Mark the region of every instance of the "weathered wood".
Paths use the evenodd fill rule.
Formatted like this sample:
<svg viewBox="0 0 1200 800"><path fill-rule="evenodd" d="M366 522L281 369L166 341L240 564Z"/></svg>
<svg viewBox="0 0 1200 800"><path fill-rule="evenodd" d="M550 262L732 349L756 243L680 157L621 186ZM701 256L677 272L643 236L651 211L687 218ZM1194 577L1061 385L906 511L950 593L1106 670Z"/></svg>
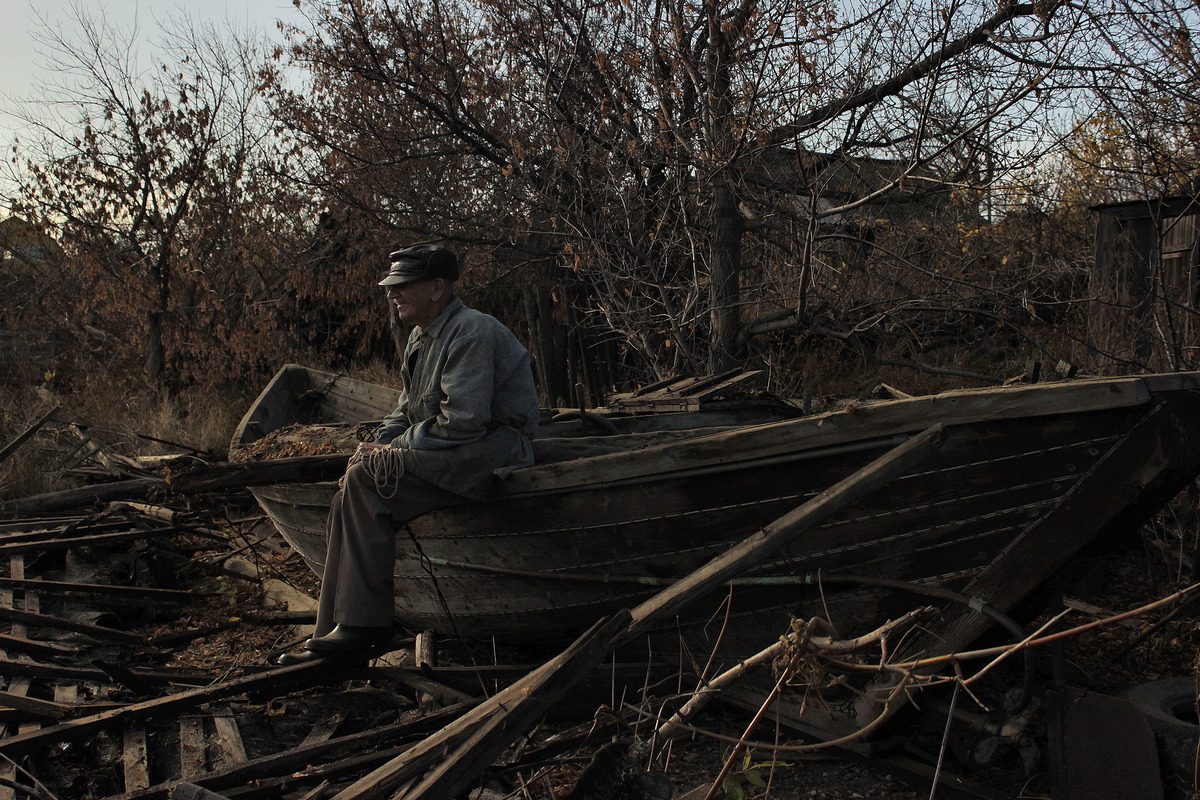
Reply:
<svg viewBox="0 0 1200 800"><path fill-rule="evenodd" d="M303 664L273 669L254 675L240 677L221 683L181 692L165 697L141 702L89 716L66 721L31 733L0 740L0 752L10 758L35 752L51 743L79 738L130 720L146 719L159 714L170 713L197 706L203 703L258 689L311 684L322 680L329 672L345 666L347 658L333 657ZM356 654L350 661L357 661L361 656Z"/></svg>
<svg viewBox="0 0 1200 800"><path fill-rule="evenodd" d="M763 562L788 541L850 503L875 490L925 458L944 441L944 428L935 425L781 518L763 530L627 614L616 615L587 631L568 650L400 757L353 784L337 796L337 800L358 800L390 792L403 782L425 775L419 784L404 795L407 800L422 800L454 796L473 782L479 771L487 766L504 748L615 646L636 637L674 615L689 602L717 587L734 574ZM432 755L442 762L430 771ZM444 748L453 748L453 756L443 757Z"/></svg>
<svg viewBox="0 0 1200 800"><path fill-rule="evenodd" d="M144 469L133 460L114 452L107 452L93 441L85 428L73 422L69 427L80 439L86 452L86 456L94 459L113 476L119 478L134 476L146 477L152 474L149 470Z"/></svg>
<svg viewBox="0 0 1200 800"><path fill-rule="evenodd" d="M240 764L248 760L244 744L236 718L228 704L213 709L212 717L217 744L224 756L225 764L229 766Z"/></svg>
<svg viewBox="0 0 1200 800"><path fill-rule="evenodd" d="M1 760L0 765L0 777L8 781L14 781L16 777L16 762L9 760ZM17 678L9 683L10 694L19 695L27 694L31 684L30 680L23 678ZM14 800L15 793L11 785L0 781L0 800ZM0 732L2 736L7 736L11 728L6 724Z"/></svg>
<svg viewBox="0 0 1200 800"><path fill-rule="evenodd" d="M125 725L122 738L122 765L126 793L144 789L149 786L147 738L144 721L134 720Z"/></svg>
<svg viewBox="0 0 1200 800"><path fill-rule="evenodd" d="M10 634L0 634L0 650L27 654L35 656L66 657L74 657L79 654L77 649L29 639L24 637Z"/></svg>
<svg viewBox="0 0 1200 800"><path fill-rule="evenodd" d="M418 696L426 695L431 699L446 705L464 702L471 702L478 699L427 676L418 671L385 667L377 667L370 670L368 674L373 676L383 675L413 690Z"/></svg>
<svg viewBox="0 0 1200 800"><path fill-rule="evenodd" d="M936 451L945 439L945 427L939 423L901 445L777 520L707 564L640 605L632 611L631 635L642 633L671 618L688 603L700 595L721 585L736 575L764 562L794 537L818 525L843 509L877 490Z"/></svg>
<svg viewBox="0 0 1200 800"><path fill-rule="evenodd" d="M5 555L21 554L29 552L45 552L68 549L81 546L106 546L123 544L150 538L178 533L178 527L136 530L76 537L60 538L40 538L0 543L0 556Z"/></svg>
<svg viewBox="0 0 1200 800"><path fill-rule="evenodd" d="M172 800L231 800L228 797L211 791L205 788L189 782L182 782L176 786L172 794Z"/></svg>
<svg viewBox="0 0 1200 800"><path fill-rule="evenodd" d="M115 684L121 686L142 697L158 697L162 695L161 683L145 679L122 665L112 663L99 659L95 659L91 662Z"/></svg>
<svg viewBox="0 0 1200 800"><path fill-rule="evenodd" d="M0 676L17 676L94 681L105 681L111 676L104 670L4 658L0 658ZM172 683L196 685L205 685L211 681L211 677L207 673L184 669L137 669L127 671L135 675L142 681L157 685Z"/></svg>
<svg viewBox="0 0 1200 800"><path fill-rule="evenodd" d="M219 592L213 592L105 584L85 584L60 581L36 579L22 579L0 576L0 586L6 586L27 592L42 593L58 596L74 594L100 595L120 599L127 602L138 601L157 603L170 602L191 602L198 598L219 596Z"/></svg>
<svg viewBox="0 0 1200 800"><path fill-rule="evenodd" d="M179 740L180 777L187 781L206 772L207 768L206 752L207 746L203 718L195 715L184 715L178 720Z"/></svg>
<svg viewBox="0 0 1200 800"><path fill-rule="evenodd" d="M654 476L752 458L762 459L795 451L801 444L805 450L837 446L851 440L921 431L934 419L948 425L1143 405L1149 401L1150 393L1140 379L1130 378L1049 385L955 392L855 407L852 412L838 411L800 419L761 425L640 450L519 470L502 483L502 491L508 495L537 491L549 491Z"/></svg>
<svg viewBox="0 0 1200 800"><path fill-rule="evenodd" d="M349 716L348 712L340 712L331 716L320 719L313 725L299 745L301 749L329 740Z"/></svg>
<svg viewBox="0 0 1200 800"><path fill-rule="evenodd" d="M57 720L63 718L71 711L59 703L36 699L26 695L7 692L0 692L0 706L15 709L33 717L46 720Z"/></svg>
<svg viewBox="0 0 1200 800"><path fill-rule="evenodd" d="M418 669L438 666L436 631L427 630L416 635L413 652L414 663Z"/></svg>
<svg viewBox="0 0 1200 800"><path fill-rule="evenodd" d="M131 644L141 644L145 642L143 638L125 631L92 624L0 605L0 618L32 626L64 630L84 634L95 639Z"/></svg>
<svg viewBox="0 0 1200 800"><path fill-rule="evenodd" d="M57 412L61 410L61 406L56 405L33 423L10 442L2 448L0 448L0 463L2 463L23 444L31 438L46 424L50 421Z"/></svg>
<svg viewBox="0 0 1200 800"><path fill-rule="evenodd" d="M214 770L194 781L212 790L222 791L243 785L250 781L263 782L268 776L287 775L336 753L361 750L368 747L383 745L408 739L438 728L462 715L470 706L464 704L428 713L418 718L383 726L336 738L323 738L316 741L305 740L300 746L275 754ZM136 791L130 791L109 800L163 800L169 796L178 781L171 781Z"/></svg>
<svg viewBox="0 0 1200 800"><path fill-rule="evenodd" d="M344 473L349 455L308 456L202 467L170 478L137 478L36 495L6 502L0 509L3 514L30 515L71 509L98 503L142 497L158 492L184 495L298 480L331 480Z"/></svg>
<svg viewBox="0 0 1200 800"><path fill-rule="evenodd" d="M589 668L606 653L615 638L628 627L629 615L625 613L615 615L598 623L582 635L565 651L516 683L480 704L456 720L351 785L336 796L336 800L353 800L377 797L392 791L411 780L418 779L437 763L454 762L446 754L468 742L469 755L474 760L483 749L496 746L500 737L487 737L482 741L474 738L479 731L491 731L509 715L524 715L525 710L542 707L548 699L567 687L563 675L573 676ZM455 777L455 786L464 779L469 783L475 774ZM458 793L447 788L439 797L453 797ZM538 691L546 683L551 691Z"/></svg>

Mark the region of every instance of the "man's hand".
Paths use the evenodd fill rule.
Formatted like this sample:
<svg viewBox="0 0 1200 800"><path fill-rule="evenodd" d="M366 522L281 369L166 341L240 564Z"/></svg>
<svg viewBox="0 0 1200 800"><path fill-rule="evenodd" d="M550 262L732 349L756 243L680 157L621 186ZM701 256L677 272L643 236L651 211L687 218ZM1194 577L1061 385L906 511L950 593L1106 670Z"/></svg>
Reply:
<svg viewBox="0 0 1200 800"><path fill-rule="evenodd" d="M361 461L366 454L372 451L389 448L389 445L376 442L360 442L349 460L349 465L353 465Z"/></svg>

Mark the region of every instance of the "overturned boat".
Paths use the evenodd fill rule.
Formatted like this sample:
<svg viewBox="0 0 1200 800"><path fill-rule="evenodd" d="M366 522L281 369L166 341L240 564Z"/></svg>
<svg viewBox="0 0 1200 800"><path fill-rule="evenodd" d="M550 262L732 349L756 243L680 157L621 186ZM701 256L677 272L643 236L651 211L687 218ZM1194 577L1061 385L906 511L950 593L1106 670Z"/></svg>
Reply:
<svg viewBox="0 0 1200 800"><path fill-rule="evenodd" d="M498 482L490 499L437 509L405 525L397 534L396 613L402 624L457 636L525 640L567 637L615 609L630 608L934 424L945 426L945 440L936 452L880 489L790 542L771 558L692 606L679 623L694 643L708 634L737 658L777 638L794 618L822 617L843 630L863 631L930 599L921 589L951 590L970 603L944 603L942 614L905 647L926 655L953 652L977 638L992 623L988 613L1008 611L1084 548L1134 530L1200 473L1200 372L991 388L860 404L806 417L785 405L722 401L685 405L669 413L641 413L630 406L545 418L534 447L539 462ZM398 391L294 365L283 368L249 410L235 434L232 451L248 459L271 436L347 454L394 405ZM332 481L256 487L255 496L288 541L320 572L324 556L324 518L337 484Z"/></svg>

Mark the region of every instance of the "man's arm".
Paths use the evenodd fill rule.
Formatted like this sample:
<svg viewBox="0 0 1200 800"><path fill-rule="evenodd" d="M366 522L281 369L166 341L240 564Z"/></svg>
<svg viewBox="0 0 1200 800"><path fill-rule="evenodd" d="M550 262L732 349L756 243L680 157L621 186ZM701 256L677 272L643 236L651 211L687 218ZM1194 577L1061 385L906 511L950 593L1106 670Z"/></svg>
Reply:
<svg viewBox="0 0 1200 800"><path fill-rule="evenodd" d="M384 419L383 423L375 432L375 442L382 444L389 444L411 426L404 411L407 401L407 390L403 390L401 394L398 407Z"/></svg>

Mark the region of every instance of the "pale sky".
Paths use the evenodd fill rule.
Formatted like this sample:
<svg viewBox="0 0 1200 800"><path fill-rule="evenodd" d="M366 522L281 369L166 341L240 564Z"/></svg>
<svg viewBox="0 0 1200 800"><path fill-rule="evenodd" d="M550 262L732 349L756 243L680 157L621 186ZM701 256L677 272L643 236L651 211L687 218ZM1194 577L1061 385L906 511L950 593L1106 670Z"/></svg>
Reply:
<svg viewBox="0 0 1200 800"><path fill-rule="evenodd" d="M22 100L34 94L36 86L50 77L44 68L46 60L39 50L36 34L44 20L51 25L70 31L75 8L104 19L109 26L123 32L137 27L137 46L150 56L151 43L159 37L159 22L169 23L171 19L185 13L198 22L219 24L228 21L239 27L257 28L270 37L278 39L276 20L299 23L300 15L290 0L193 0L187 3L176 0L0 0L0 151L7 160L15 136L20 132L11 113ZM0 184L0 198L5 188Z"/></svg>

